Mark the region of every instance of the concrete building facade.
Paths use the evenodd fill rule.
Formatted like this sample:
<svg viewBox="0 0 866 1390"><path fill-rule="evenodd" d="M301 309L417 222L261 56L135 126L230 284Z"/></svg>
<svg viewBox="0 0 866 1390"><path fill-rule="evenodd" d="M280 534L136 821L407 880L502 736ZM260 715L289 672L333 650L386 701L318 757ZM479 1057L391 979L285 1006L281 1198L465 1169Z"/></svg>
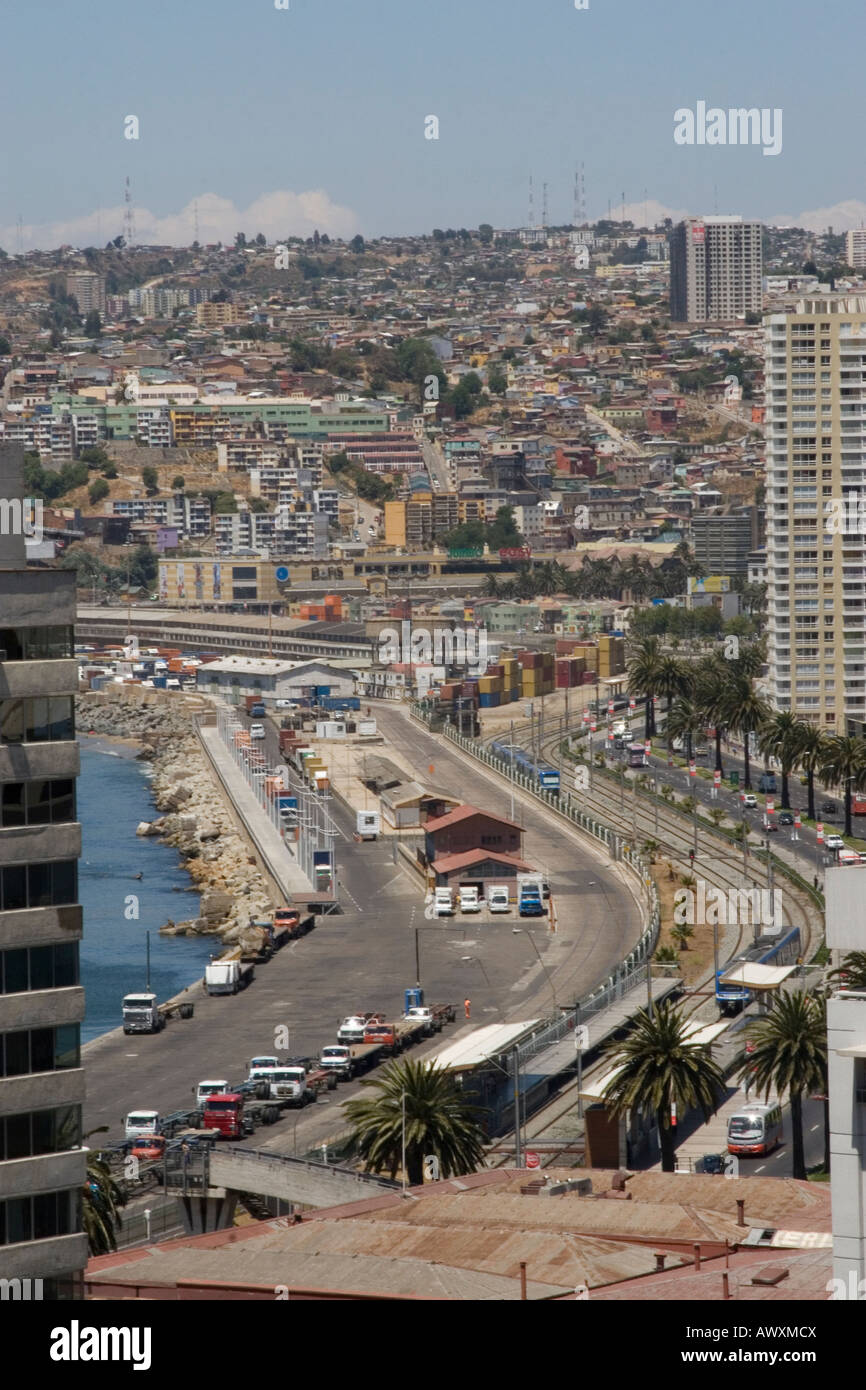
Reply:
<svg viewBox="0 0 866 1390"><path fill-rule="evenodd" d="M761 224L756 221L745 221L739 215L688 218L678 224L671 234L670 312L673 322L733 321L749 311L760 312L762 307L762 277Z"/></svg>
<svg viewBox="0 0 866 1390"><path fill-rule="evenodd" d="M79 765L72 707L78 672L73 652L75 584L72 572L27 568L24 536L0 533L0 1078L0 1268L5 1279L42 1280L42 1298L74 1296L87 1258L86 1240L81 1231L81 1194L87 1159L82 1145L81 1109L85 1091L78 1036L85 1009L77 962L83 921L76 883L82 836L76 817L75 788ZM0 446L0 497L22 498L22 450Z"/></svg>
<svg viewBox="0 0 866 1390"><path fill-rule="evenodd" d="M839 734L863 732L866 712L866 538L861 499L866 499L866 435L862 432L866 397L866 296L833 295L799 300L794 312L766 316L766 470L769 681L774 703Z"/></svg>

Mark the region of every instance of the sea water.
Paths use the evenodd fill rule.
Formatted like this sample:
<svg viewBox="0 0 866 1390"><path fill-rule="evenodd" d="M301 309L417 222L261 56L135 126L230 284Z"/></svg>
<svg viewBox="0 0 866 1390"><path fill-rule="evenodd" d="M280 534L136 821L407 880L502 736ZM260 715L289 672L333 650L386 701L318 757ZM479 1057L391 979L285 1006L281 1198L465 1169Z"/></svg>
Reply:
<svg viewBox="0 0 866 1390"><path fill-rule="evenodd" d="M181 866L179 852L156 837L136 837L139 822L154 819L157 814L150 793L150 764L136 760L136 748L93 737L81 738L81 774L77 782L78 818L82 827L82 852L79 868L79 897L84 913L84 934L80 949L81 982L85 989L86 1013L80 1036L83 1043L121 1024L121 1002L124 994L146 988L146 932L150 931L151 963L150 988L162 1003L202 976L209 957L219 944L214 936L162 937L157 932L169 919L179 922L199 915L199 895L188 891L192 882Z"/></svg>

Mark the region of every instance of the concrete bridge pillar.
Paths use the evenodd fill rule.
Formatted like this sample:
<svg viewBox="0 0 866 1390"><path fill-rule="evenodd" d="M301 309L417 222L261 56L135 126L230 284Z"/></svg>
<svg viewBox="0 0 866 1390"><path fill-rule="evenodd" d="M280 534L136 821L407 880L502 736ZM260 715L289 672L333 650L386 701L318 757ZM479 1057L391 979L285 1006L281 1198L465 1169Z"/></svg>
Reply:
<svg viewBox="0 0 866 1390"><path fill-rule="evenodd" d="M237 1192L211 1188L206 1196L196 1193L184 1195L178 1194L177 1199L186 1232L191 1235L205 1234L232 1227L237 1201Z"/></svg>

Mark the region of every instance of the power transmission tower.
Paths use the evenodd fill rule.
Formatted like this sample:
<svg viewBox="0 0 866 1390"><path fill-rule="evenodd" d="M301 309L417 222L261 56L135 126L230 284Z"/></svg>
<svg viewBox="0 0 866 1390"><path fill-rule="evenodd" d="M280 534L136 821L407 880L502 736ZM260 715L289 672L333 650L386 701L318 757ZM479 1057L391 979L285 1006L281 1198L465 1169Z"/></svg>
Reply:
<svg viewBox="0 0 866 1390"><path fill-rule="evenodd" d="M125 182L125 205L123 225L123 235L127 248L131 248L135 241L135 230L134 213L131 194L131 189L129 175Z"/></svg>

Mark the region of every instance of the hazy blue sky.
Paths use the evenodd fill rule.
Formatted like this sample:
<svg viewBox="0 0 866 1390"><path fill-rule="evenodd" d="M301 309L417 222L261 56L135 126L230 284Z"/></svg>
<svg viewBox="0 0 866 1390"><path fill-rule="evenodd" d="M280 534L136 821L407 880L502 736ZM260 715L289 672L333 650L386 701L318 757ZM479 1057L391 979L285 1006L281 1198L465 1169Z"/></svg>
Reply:
<svg viewBox="0 0 866 1390"><path fill-rule="evenodd" d="M186 240L197 197L202 240L236 231L308 234L314 224L338 234L425 231L436 225L516 225L526 220L528 175L534 175L538 211L546 178L551 223L571 220L574 164L584 160L589 216L648 198L677 211L738 211L770 219L855 201L848 218L859 225L863 184L863 57L866 22L863 0L837 0L819 7L801 0L659 0L595 0L582 12L569 0L291 0L289 11L275 10L273 0L87 0L77 7L57 0L16 0L2 14L3 80L0 86L0 245L14 251L15 222L23 217L26 246L105 240L119 232L124 177L131 174L141 239ZM759 147L677 147L673 140L673 112L700 100L712 105L783 108L783 153L766 158ZM123 118L133 113L142 123L138 142L123 138ZM438 142L424 139L424 117L434 113L441 123Z"/></svg>

